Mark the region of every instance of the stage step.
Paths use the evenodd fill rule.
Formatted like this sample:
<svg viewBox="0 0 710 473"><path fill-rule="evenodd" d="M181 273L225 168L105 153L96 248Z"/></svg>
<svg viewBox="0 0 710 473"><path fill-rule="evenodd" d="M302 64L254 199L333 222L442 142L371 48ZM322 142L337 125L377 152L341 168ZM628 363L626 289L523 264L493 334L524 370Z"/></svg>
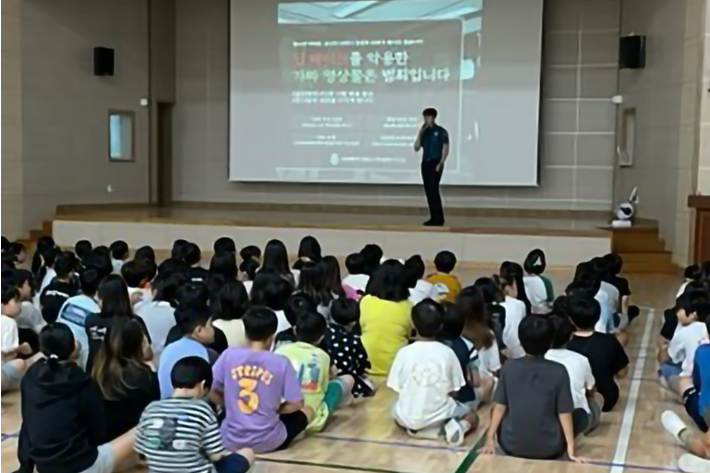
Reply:
<svg viewBox="0 0 710 473"><path fill-rule="evenodd" d="M661 237L657 225L653 223L645 223L636 227L624 229L611 228L612 235L612 250L622 256L624 263L624 273L652 273L675 274L680 270L672 261L672 254L665 247L665 242Z"/></svg>

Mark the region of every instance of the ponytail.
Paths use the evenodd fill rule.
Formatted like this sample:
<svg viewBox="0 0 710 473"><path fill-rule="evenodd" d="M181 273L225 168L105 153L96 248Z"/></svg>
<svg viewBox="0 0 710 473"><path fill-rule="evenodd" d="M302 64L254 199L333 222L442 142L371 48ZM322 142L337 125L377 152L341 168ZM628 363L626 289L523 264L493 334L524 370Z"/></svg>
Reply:
<svg viewBox="0 0 710 473"><path fill-rule="evenodd" d="M56 322L48 325L43 328L40 334L40 343L41 351L46 358L45 366L39 376L39 380L50 382L57 381L63 370L63 363L71 360L73 354L76 348L74 336L68 326L62 323Z"/></svg>

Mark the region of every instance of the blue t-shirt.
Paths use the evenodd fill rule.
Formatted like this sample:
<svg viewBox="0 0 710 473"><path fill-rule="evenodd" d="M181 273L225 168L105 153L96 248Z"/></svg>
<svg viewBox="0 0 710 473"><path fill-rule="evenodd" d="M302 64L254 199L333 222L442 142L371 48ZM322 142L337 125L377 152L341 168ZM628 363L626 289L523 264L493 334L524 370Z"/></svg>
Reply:
<svg viewBox="0 0 710 473"><path fill-rule="evenodd" d="M424 161L434 161L438 162L442 159L443 149L444 145L449 145L449 139L448 132L442 127L438 125L433 125L433 126L426 128L422 135L420 143L423 150L422 157Z"/></svg>
<svg viewBox="0 0 710 473"><path fill-rule="evenodd" d="M695 355L693 373L693 383L699 395L699 411L706 421L710 422L710 344L698 346Z"/></svg>
<svg viewBox="0 0 710 473"><path fill-rule="evenodd" d="M174 366L177 362L184 358L194 356L200 357L209 362L209 356L207 348L197 341L187 336L165 347L161 355L159 363L158 374L161 396L163 400L172 396L173 390L171 379L171 373Z"/></svg>

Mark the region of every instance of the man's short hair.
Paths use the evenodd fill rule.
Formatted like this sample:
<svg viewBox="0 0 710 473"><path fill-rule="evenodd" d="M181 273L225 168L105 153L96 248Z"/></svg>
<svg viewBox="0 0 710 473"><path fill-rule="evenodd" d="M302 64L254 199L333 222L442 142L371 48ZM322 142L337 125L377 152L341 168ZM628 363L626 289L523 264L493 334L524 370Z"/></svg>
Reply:
<svg viewBox="0 0 710 473"><path fill-rule="evenodd" d="M422 115L425 117L429 117L428 116L435 118L438 116L438 113L436 109L434 108L425 108Z"/></svg>

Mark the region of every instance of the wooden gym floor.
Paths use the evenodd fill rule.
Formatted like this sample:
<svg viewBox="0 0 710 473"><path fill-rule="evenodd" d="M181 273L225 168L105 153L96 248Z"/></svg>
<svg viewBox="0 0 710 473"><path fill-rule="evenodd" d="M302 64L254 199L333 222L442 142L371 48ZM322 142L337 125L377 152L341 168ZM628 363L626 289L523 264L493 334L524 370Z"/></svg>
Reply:
<svg viewBox="0 0 710 473"><path fill-rule="evenodd" d="M664 431L660 422L660 414L667 409L673 409L688 421L681 406L656 381L655 338L660 330L663 309L670 306L680 281L677 277L662 275L632 275L630 279L634 293L634 303L642 307L642 313L629 330L631 335L627 351L632 362L628 379L621 381L621 399L614 412L604 415L599 429L583 441L577 454L589 460L588 464L580 465L563 462L538 462L499 457L483 457L476 454L489 421L489 407L480 411L483 426L468 438L462 448L451 448L444 443L410 438L394 425L389 411L394 400L393 393L383 387L374 398L337 412L323 433L309 436L297 442L286 452L263 455L254 471L273 473L342 473L348 471L379 473L499 473L504 472L537 473L618 473L638 471L677 472L676 461L683 452ZM15 455L17 443L16 435L20 426L18 393L2 396L2 471L12 471L18 466ZM550 272L558 292L563 289L571 277L571 272L562 270ZM470 284L478 277L490 274L491 270L467 270L460 275L464 283Z"/></svg>

